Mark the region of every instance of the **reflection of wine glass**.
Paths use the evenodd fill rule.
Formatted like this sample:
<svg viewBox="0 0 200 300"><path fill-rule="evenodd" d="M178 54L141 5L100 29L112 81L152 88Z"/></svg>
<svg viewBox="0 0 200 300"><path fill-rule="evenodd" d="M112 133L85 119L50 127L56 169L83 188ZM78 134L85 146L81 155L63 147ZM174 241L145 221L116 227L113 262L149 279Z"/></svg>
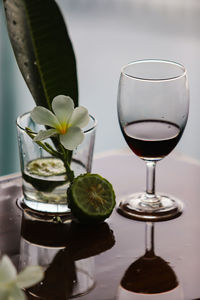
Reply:
<svg viewBox="0 0 200 300"><path fill-rule="evenodd" d="M175 273L173 270L165 260L155 254L154 249L154 223L146 223L146 250L144 255L131 264L125 273L123 277L118 291L117 300L142 299L175 299L179 300L183 298L182 291L180 287Z"/></svg>
<svg viewBox="0 0 200 300"><path fill-rule="evenodd" d="M155 170L156 162L160 160L170 153L180 140L187 121L189 108L189 102L187 74L183 66L173 62L157 60L144 60L131 63L122 68L119 84L118 95L118 116L122 132L127 143L133 152L139 157L145 161L147 168L147 176L146 193L134 194L129 196L120 203L119 212L125 216L136 219L151 220L158 220L171 218L179 214L182 210L182 203L167 196L155 195Z"/></svg>

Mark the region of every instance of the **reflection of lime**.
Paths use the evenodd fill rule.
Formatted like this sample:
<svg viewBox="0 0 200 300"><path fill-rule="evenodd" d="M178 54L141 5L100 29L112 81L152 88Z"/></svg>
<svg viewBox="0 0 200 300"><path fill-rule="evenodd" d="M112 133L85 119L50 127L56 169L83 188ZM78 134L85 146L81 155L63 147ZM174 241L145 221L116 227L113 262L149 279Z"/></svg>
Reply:
<svg viewBox="0 0 200 300"><path fill-rule="evenodd" d="M65 168L63 163L60 159L56 158L46 157L48 158L40 158L33 160L29 162L28 163L22 175L24 180L29 183L37 190L41 192L46 192L50 193L51 192L57 187L66 183L67 179L65 175Z"/></svg>
<svg viewBox="0 0 200 300"><path fill-rule="evenodd" d="M99 222L104 220L109 217L112 212L115 205L115 194L111 184L107 180L100 176L96 174L86 174L76 177L68 190L68 196L69 206L74 216L80 221L85 223L94 222Z"/></svg>

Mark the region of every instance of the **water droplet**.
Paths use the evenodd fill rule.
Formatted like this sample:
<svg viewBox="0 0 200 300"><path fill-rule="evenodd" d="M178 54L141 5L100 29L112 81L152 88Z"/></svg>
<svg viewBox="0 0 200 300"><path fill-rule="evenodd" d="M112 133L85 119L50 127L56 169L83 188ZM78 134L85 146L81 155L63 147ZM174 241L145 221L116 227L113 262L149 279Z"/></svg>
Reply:
<svg viewBox="0 0 200 300"><path fill-rule="evenodd" d="M136 272L139 273L141 271L138 267L138 269L136 269Z"/></svg>

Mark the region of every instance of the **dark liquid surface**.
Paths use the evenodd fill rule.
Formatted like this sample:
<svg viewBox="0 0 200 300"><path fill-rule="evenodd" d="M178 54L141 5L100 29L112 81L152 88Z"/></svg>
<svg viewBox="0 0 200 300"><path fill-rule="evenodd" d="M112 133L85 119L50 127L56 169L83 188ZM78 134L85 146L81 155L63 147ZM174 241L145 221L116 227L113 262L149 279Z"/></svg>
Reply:
<svg viewBox="0 0 200 300"><path fill-rule="evenodd" d="M171 152L178 142L181 136L181 132L180 128L176 125L172 123L163 121L155 120L145 120L143 121L139 121L130 123L125 126L122 130L125 138L129 146L135 154L144 159L148 159L159 160L167 155Z"/></svg>

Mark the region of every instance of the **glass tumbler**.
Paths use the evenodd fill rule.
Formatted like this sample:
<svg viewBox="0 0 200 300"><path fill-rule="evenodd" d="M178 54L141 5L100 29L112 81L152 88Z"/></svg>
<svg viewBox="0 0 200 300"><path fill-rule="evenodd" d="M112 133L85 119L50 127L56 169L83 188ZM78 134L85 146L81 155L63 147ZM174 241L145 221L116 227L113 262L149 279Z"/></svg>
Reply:
<svg viewBox="0 0 200 300"><path fill-rule="evenodd" d="M30 117L30 112L29 112L22 115L17 118L17 129L19 150L21 170L23 182L23 198L22 200L27 207L33 210L44 213L54 213L52 214L70 213L67 203L67 190L69 186L69 181L66 180L66 174L64 173L55 176L43 176L36 174L30 173L27 166L32 162L37 163L38 159L52 159L52 168L58 168L62 161L57 158L53 157L46 151L36 143L32 139L26 132L26 127L30 128L32 132L36 133L40 130L45 129L44 126L36 124ZM71 168L74 172L75 176L88 172L91 172L92 163L95 140L96 127L97 123L94 117L90 116L89 124L84 129L84 135L85 137L82 143L73 152L71 163ZM55 148L55 146L50 138L45 140L51 147Z"/></svg>

